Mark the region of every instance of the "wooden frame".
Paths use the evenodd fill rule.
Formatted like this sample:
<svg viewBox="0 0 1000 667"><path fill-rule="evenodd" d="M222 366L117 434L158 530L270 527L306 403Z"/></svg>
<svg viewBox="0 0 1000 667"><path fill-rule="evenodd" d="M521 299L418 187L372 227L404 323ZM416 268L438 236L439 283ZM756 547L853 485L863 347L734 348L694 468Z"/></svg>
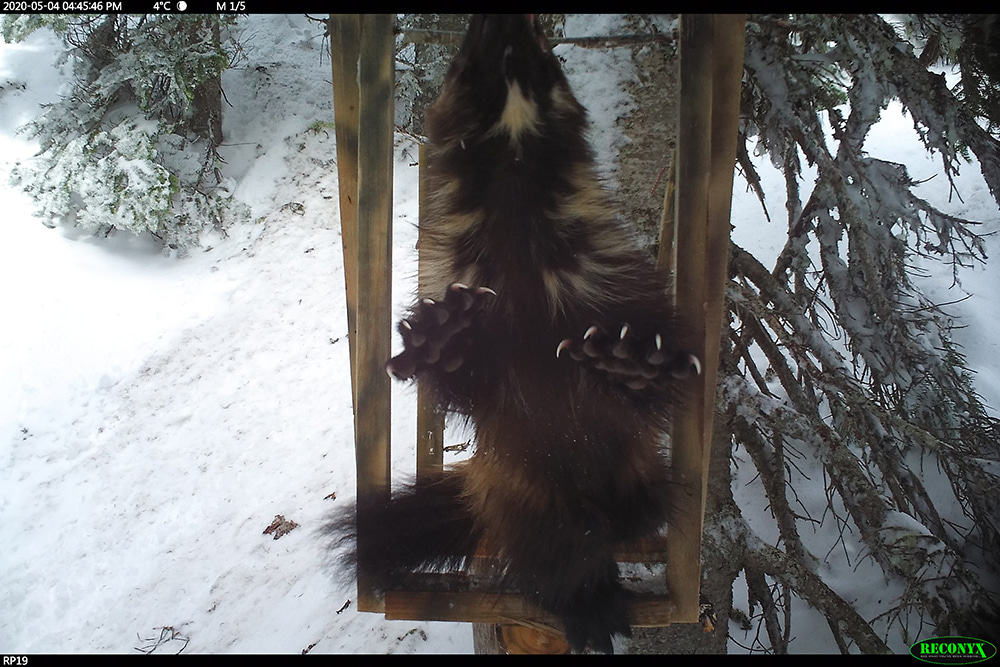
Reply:
<svg viewBox="0 0 1000 667"><path fill-rule="evenodd" d="M390 473L390 381L383 367L391 352L391 219L393 150L394 48L392 15L331 15L330 30L342 230L346 286L355 435L358 499L389 494ZM358 566L358 608L364 611L381 611L382 606L363 563ZM358 539L363 540L367 527L359 516Z"/></svg>
<svg viewBox="0 0 1000 667"><path fill-rule="evenodd" d="M630 610L633 626L654 626L699 621L700 554L729 242L729 212L736 151L739 90L742 74L744 15L683 15L680 22L681 103L676 164L676 200L668 187L661 240L660 267L674 273L677 306L685 320L699 324L686 343L705 362L695 397L675 422L671 437L673 470L688 492L669 540L651 539L623 546L617 556L621 562L666 562L668 595L640 595ZM383 368L391 348L391 220L393 120L393 20L391 15L336 15L329 18L354 411L359 498L389 494L390 409L389 380ZM477 591L471 577L460 583L471 590L455 590L456 574L420 575L414 589L387 591L380 600L363 565L358 563L358 609L384 613L388 619L464 621L478 623L519 623L535 627L552 626L555 619L517 595ZM443 462L443 417L418 389L417 476L441 469ZM359 541L365 539L365 526L359 523ZM421 203L426 195L421 178Z"/></svg>
<svg viewBox="0 0 1000 667"><path fill-rule="evenodd" d="M730 212L735 165L743 58L745 15L682 15L680 23L680 106L677 139L675 214L673 228L674 248L661 248L660 267L675 266L675 303L681 320L692 325L686 347L703 359L703 370L689 406L676 416L671 435L671 463L675 478L690 494L675 518L675 532L682 538L668 540L667 580L678 613L673 622L697 622L699 613L700 551L707 488L709 461L728 260Z"/></svg>

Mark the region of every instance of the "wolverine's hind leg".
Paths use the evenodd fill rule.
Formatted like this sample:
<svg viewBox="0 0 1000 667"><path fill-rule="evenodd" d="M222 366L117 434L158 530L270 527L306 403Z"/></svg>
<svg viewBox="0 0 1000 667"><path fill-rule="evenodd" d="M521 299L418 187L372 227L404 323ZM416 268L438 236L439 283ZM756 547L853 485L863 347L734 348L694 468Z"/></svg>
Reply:
<svg viewBox="0 0 1000 667"><path fill-rule="evenodd" d="M592 554L575 557L557 565L558 571L546 572L546 568L535 562L531 578L517 584L528 597L534 598L540 606L556 615L563 623L567 640L574 651L581 652L588 646L593 650L606 653L613 652L612 635L631 636L628 612L629 593L621 586L617 564L609 555L601 556Z"/></svg>
<svg viewBox="0 0 1000 667"><path fill-rule="evenodd" d="M588 646L596 651L612 652L612 635L630 636L628 604L629 594L622 586L613 553L615 530L610 524L611 516L593 504L588 504L584 491L563 498L548 496L532 497L519 491L520 485L514 473L502 480L492 479L483 506L488 534L500 547L504 584L508 584L562 621L567 640L575 651L582 651ZM510 494L520 498L520 503L502 502Z"/></svg>
<svg viewBox="0 0 1000 667"><path fill-rule="evenodd" d="M487 287L471 288L456 282L447 289L444 299L439 301L428 298L420 299L413 307L409 316L400 322L398 329L404 343L404 351L391 359L386 366L388 372L399 379L408 379L423 371L434 371L452 373L462 367L473 343L469 331L478 313L488 299L495 297L495 292Z"/></svg>

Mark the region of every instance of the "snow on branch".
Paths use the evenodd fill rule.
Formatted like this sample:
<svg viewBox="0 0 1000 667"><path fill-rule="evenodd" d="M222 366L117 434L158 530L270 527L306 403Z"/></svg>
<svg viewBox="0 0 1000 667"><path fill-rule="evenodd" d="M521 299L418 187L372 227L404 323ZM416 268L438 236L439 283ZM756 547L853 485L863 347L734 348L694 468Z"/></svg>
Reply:
<svg viewBox="0 0 1000 667"><path fill-rule="evenodd" d="M1000 617L996 587L1000 576L1000 444L1000 421L988 416L957 347L951 340L952 318L922 294L915 280L915 256L948 263L957 282L961 269L986 258L977 222L946 214L915 194L906 167L863 152L865 138L890 100L899 99L912 116L926 148L941 154L946 177L953 178L965 147L976 155L993 196L1000 200L1000 143L977 123L977 118L914 53L913 47L879 16L786 15L749 17L741 121L742 156L754 152L745 145L752 140L786 176L788 241L771 270L734 244L730 261L730 329L724 339L723 360L733 371L719 389L719 411L727 415L735 444L746 451L761 481L780 540L780 549L764 544L747 525L715 534L730 541L722 547L742 554L751 597L775 596L761 608L773 651L787 647L788 628L781 629L780 598L790 590L824 612L840 649L886 650L873 629L896 627L911 642L932 627L935 634L975 634ZM835 520L844 554L860 551L904 592L874 619L861 619L820 577L825 554L811 553L803 531L827 520ZM804 497L801 484L818 483L817 469L825 488L825 508ZM818 171L804 204L800 155ZM925 466L939 470L947 484L928 485ZM773 591L762 585L761 572L781 582ZM757 174L739 161L753 188Z"/></svg>

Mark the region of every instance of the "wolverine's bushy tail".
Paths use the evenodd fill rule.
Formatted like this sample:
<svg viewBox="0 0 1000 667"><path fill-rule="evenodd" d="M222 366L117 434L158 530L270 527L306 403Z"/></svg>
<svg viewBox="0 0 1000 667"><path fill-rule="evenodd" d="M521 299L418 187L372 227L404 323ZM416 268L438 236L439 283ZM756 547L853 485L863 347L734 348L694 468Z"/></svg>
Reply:
<svg viewBox="0 0 1000 667"><path fill-rule="evenodd" d="M462 483L459 473L451 471L423 479L395 491L391 500L366 501L359 504L357 514L350 508L328 524L328 528L342 548L340 562L352 572L358 561L363 562L381 587L391 582L394 573L459 567L465 559L473 554L481 534L462 500ZM359 518L362 537L358 542Z"/></svg>

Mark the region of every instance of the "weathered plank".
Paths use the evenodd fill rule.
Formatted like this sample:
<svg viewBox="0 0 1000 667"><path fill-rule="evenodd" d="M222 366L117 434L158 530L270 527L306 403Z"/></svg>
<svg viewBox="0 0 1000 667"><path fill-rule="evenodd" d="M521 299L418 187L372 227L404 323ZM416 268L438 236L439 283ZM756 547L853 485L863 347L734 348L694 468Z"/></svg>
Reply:
<svg viewBox="0 0 1000 667"><path fill-rule="evenodd" d="M504 593L468 591L402 591L392 590L385 592L385 617L390 620L426 620L496 624L520 624L557 632L561 631L561 624L555 616L539 608L520 595ZM636 627L659 627L672 623L676 612L670 596L657 594L636 594L629 603L630 624Z"/></svg>
<svg viewBox="0 0 1000 667"><path fill-rule="evenodd" d="M416 475L420 478L443 470L444 432L445 415L437 406L427 386L418 383L417 409ZM437 298L441 296L428 294L423 280L427 273L425 253L421 251L424 225L424 217L426 213L428 192L425 176L426 144L421 144L418 151L419 174L419 209L418 216L420 232L418 238L418 285L419 295Z"/></svg>
<svg viewBox="0 0 1000 667"><path fill-rule="evenodd" d="M730 205L735 164L745 19L743 15L684 15L680 23L680 106L677 165L676 222L676 304L681 320L688 324L683 344L702 359L702 373L692 383L692 397L674 421L671 437L672 468L676 479L685 489L668 543L667 580L678 609L677 622L697 622L699 612L700 554L716 388L718 359L728 261Z"/></svg>
<svg viewBox="0 0 1000 667"><path fill-rule="evenodd" d="M390 384L383 367L390 353L392 168L394 91L393 15L331 16L331 39L341 196L341 205L351 351L358 500L389 494L390 430ZM364 563L358 563L359 610L381 611L382 607ZM358 515L358 540L365 540L366 517ZM352 126L356 128L356 138L352 137Z"/></svg>

